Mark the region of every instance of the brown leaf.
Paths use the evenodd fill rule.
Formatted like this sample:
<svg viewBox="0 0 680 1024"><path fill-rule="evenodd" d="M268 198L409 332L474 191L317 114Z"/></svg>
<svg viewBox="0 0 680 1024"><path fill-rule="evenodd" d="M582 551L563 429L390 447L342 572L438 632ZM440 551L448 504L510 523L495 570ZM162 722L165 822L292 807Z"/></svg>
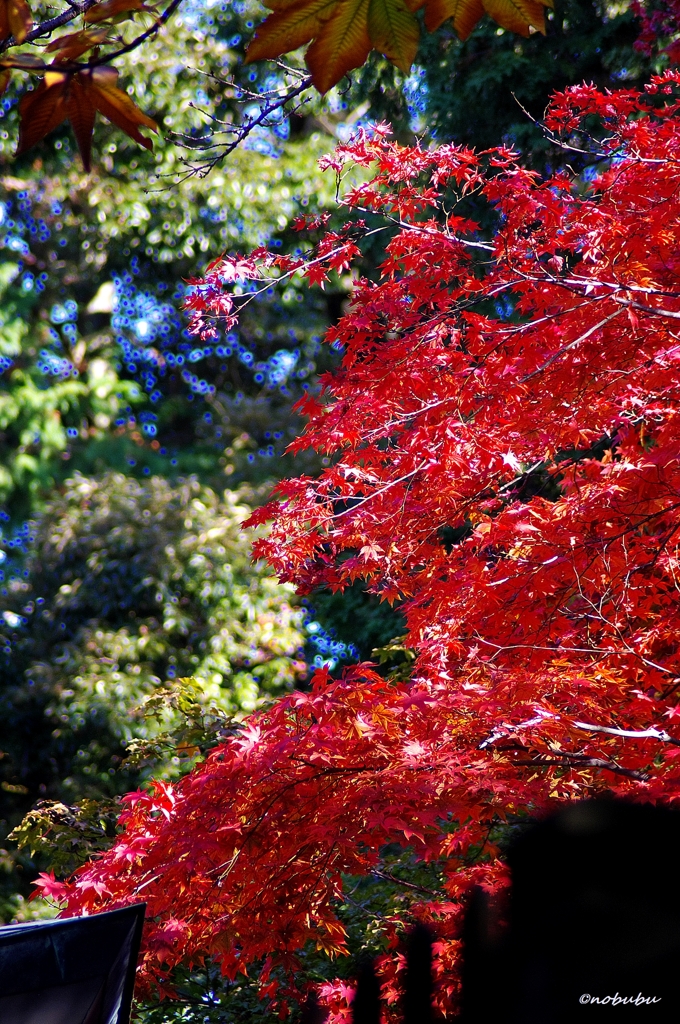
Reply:
<svg viewBox="0 0 680 1024"><path fill-rule="evenodd" d="M90 165L91 143L95 119L95 107L92 102L89 89L83 84L82 75L78 74L72 77L67 98L67 107L68 117L74 132L85 171L90 172Z"/></svg>
<svg viewBox="0 0 680 1024"><path fill-rule="evenodd" d="M371 41L369 36L367 23L369 0L340 0L333 14L324 24L323 28L307 51L305 60L312 75L312 81L320 93L325 93L351 69L361 66L365 61L371 49Z"/></svg>
<svg viewBox="0 0 680 1024"><path fill-rule="evenodd" d="M66 95L70 76L62 72L46 72L39 86L34 91L25 93L20 102L19 109L21 117L17 155L21 154L33 146L63 122L67 118Z"/></svg>
<svg viewBox="0 0 680 1024"><path fill-rule="evenodd" d="M486 11L500 26L525 36L533 29L545 33L544 8L553 6L552 0L265 0L266 6L274 11L259 27L247 50L246 63L262 59L273 59L312 41L306 55L314 86L323 93L337 83L344 74L363 63L372 47L382 53L406 74L415 57L419 40L419 26L412 13L424 6L426 27L433 32L445 21L451 20L460 39L466 39Z"/></svg>
<svg viewBox="0 0 680 1024"><path fill-rule="evenodd" d="M33 27L33 21L30 9L25 0L0 0L0 42L12 36L17 43L22 43Z"/></svg>
<svg viewBox="0 0 680 1024"><path fill-rule="evenodd" d="M105 0L103 2L96 4L92 7L84 14L83 19L85 23L96 23L116 17L121 14L135 11L148 10L142 0Z"/></svg>
<svg viewBox="0 0 680 1024"><path fill-rule="evenodd" d="M320 32L323 25L333 13L337 4L337 0L299 0L293 3L278 4L275 10L258 29L254 38L247 50L246 63L263 59L271 59L307 43Z"/></svg>
<svg viewBox="0 0 680 1024"><path fill-rule="evenodd" d="M11 69L7 68L7 69L0 70L0 97L5 92L9 84L11 77Z"/></svg>
<svg viewBox="0 0 680 1024"><path fill-rule="evenodd" d="M545 35L544 5L536 0L483 0L484 8L499 25L506 29L525 36L529 35L529 28L532 27Z"/></svg>
<svg viewBox="0 0 680 1024"><path fill-rule="evenodd" d="M403 72L408 74L415 58L418 46L420 34L418 22L415 16L403 0L369 0L368 19L368 30L372 46L383 54Z"/></svg>
<svg viewBox="0 0 680 1024"><path fill-rule="evenodd" d="M14 68L27 71L42 71L46 70L47 66L43 60L36 56L24 53L6 55L0 59L0 67L7 68Z"/></svg>
<svg viewBox="0 0 680 1024"><path fill-rule="evenodd" d="M455 30L461 40L465 40L485 12L482 0L428 0L425 10L425 22L427 30L433 33L446 19L451 19Z"/></svg>
<svg viewBox="0 0 680 1024"><path fill-rule="evenodd" d="M56 52L55 62L62 62L74 60L95 46L100 45L107 37L109 30L108 26L94 29L85 30L67 34L52 40L46 48L46 52Z"/></svg>
<svg viewBox="0 0 680 1024"><path fill-rule="evenodd" d="M43 138L67 118L72 124L85 170L89 172L91 143L96 111L119 127L135 141L150 150L152 142L138 131L139 125L157 131L157 123L139 110L130 98L116 87L118 73L113 68L101 67L76 73L54 70L46 71L42 82L35 91L25 94L19 106L21 118L18 156Z"/></svg>
<svg viewBox="0 0 680 1024"><path fill-rule="evenodd" d="M81 77L88 76L91 100L98 111L146 149L152 149L152 141L138 132L138 126L143 126L157 132L159 127L154 120L143 113L126 94L116 87L118 73L113 68L104 66L95 69L91 72L81 73Z"/></svg>

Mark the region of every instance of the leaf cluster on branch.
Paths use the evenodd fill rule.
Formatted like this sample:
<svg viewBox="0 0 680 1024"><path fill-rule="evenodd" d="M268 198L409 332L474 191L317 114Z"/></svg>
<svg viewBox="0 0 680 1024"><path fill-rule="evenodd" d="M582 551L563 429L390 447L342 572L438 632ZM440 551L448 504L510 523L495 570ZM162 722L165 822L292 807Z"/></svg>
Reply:
<svg viewBox="0 0 680 1024"><path fill-rule="evenodd" d="M87 0L82 4L71 4L59 15L34 26L30 9L24 0L2 0L0 7L0 94L8 87L13 70L41 76L38 87L24 94L20 105L21 121L18 155L30 148L68 119L74 131L85 170L90 170L91 141L96 113L100 113L141 145L150 149L151 141L138 131L140 126L157 131L156 121L141 112L127 95L117 87L118 72L109 65L111 61L138 47L148 38L156 33L179 5L180 0L172 0L161 13L137 0ZM148 15L151 26L128 41L117 27L136 14ZM54 36L55 31L80 17L84 26L76 31ZM41 48L44 53L53 55L49 62L43 59ZM23 44L33 44L16 53L15 49ZM90 55L85 62L78 60L86 54Z"/></svg>
<svg viewBox="0 0 680 1024"><path fill-rule="evenodd" d="M678 594L680 586L680 392L678 388L680 276L676 239L680 213L680 74L655 77L644 92L575 87L553 98L545 123L555 141L593 159L589 175L564 171L543 180L502 147L480 155L461 147L401 147L383 127L360 133L325 163L341 177L355 166L371 172L343 198L352 229L328 232L305 256L265 252L217 261L197 287L188 307L197 333L229 320L274 276L301 274L316 282L357 258L363 238L381 227L390 237L378 280L357 279L348 310L326 338L343 352L342 365L299 405L310 421L294 448L311 448L329 461L319 476L283 481L276 501L251 516L251 523L272 522L255 551L303 592L320 585L337 591L359 579L386 601L402 601L408 630L404 644L416 653L410 678L385 679L366 663L345 671L340 680L318 671L310 692L289 694L257 714L175 786L163 781L128 797L122 834L111 850L63 883L45 875L40 887L76 914L144 900L149 904L141 974L145 984L171 994L173 968L213 960L227 977L258 969L263 995L280 996L309 943L332 956L345 950L346 932L335 911L348 875L371 874L387 844L411 848L421 860L441 865L443 891L427 893L412 911L438 928L436 1005L445 1013L455 1004L462 907L474 882L498 894L507 878L494 828L562 801L607 792L647 801L676 801L680 793ZM379 966L386 995L395 1002L403 964L395 954L399 916L382 922L391 947ZM351 990L339 982L320 988L333 1019L344 1020ZM487 204L498 224L492 240L484 239L470 215L470 197Z"/></svg>

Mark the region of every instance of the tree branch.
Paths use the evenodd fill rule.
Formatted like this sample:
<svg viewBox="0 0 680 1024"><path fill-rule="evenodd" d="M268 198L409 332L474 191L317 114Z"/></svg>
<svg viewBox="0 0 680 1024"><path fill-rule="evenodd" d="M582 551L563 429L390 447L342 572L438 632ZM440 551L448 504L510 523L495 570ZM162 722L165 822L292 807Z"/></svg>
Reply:
<svg viewBox="0 0 680 1024"><path fill-rule="evenodd" d="M129 43L116 50L84 63L80 62L65 62L59 65L59 70L70 72L80 71L109 64L117 58L133 51L154 35L164 26L180 5L183 0L171 0L171 2L150 28L146 30ZM12 36L0 45L0 54L13 46L29 43L38 38L49 35L56 29L71 22L97 4L100 0L85 0L81 3L71 3L71 0L66 0L72 6L55 17L43 22L30 32L22 44L18 44Z"/></svg>
<svg viewBox="0 0 680 1024"><path fill-rule="evenodd" d="M184 144L184 149L205 150L215 150L214 155L208 157L204 163L193 164L187 159L183 160L188 169L186 174L179 180L185 180L195 175L201 178L206 177L212 169L224 160L247 139L249 135L259 127L266 127L268 121L277 111L282 110L289 104L311 88L311 76L306 76L296 85L270 99L266 99L256 116L244 118L243 123L231 126L218 133L233 136L229 142L214 142L214 135L210 137L206 145L204 139L191 140L194 145Z"/></svg>
<svg viewBox="0 0 680 1024"><path fill-rule="evenodd" d="M642 730L632 730L596 725L591 723L577 722L570 722L572 726L585 731L608 734L609 735L627 738L637 738L639 739L650 738L656 739L662 742L680 746L680 740L673 738L666 731L652 727Z"/></svg>
<svg viewBox="0 0 680 1024"><path fill-rule="evenodd" d="M376 869L372 869L371 874L375 876L406 888L424 893L439 898L444 897L448 894L441 890L435 890L401 879L389 872Z"/></svg>
<svg viewBox="0 0 680 1024"><path fill-rule="evenodd" d="M94 67L106 64L121 56L131 52L158 32L180 6L182 0L171 0L171 2L154 24L147 30L130 43L109 54L88 63L87 67Z"/></svg>
<svg viewBox="0 0 680 1024"><path fill-rule="evenodd" d="M72 6L58 15L41 23L28 33L24 41L20 44L11 36L0 44L0 53L4 52L11 47L18 45L24 45L44 36L49 35L57 28L67 24L79 17L98 2L98 0L83 0L83 2Z"/></svg>

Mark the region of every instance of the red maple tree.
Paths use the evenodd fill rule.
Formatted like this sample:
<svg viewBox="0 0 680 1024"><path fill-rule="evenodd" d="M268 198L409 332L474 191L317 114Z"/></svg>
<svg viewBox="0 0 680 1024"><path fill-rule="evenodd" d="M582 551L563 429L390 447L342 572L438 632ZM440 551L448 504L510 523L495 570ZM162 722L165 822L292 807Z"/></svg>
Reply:
<svg viewBox="0 0 680 1024"><path fill-rule="evenodd" d="M257 715L174 787L163 783L128 798L124 832L115 846L65 883L43 882L75 914L145 899L149 908L142 972L163 987L173 965L212 956L230 977L264 957L263 991L275 991L274 967L295 971L297 952L310 940L331 954L343 950L345 936L333 908L345 875L371 871L383 843L400 843L445 866L446 893L422 900L417 912L439 930L437 1004L444 1011L455 998L461 912L469 886L503 887L506 870L490 838L494 823L606 790L646 801L675 801L680 794L680 565L677 552L680 527L680 74L668 72L640 92L605 94L584 85L554 97L545 122L554 139L590 164L588 174L565 170L543 181L503 148L480 154L451 145L429 150L399 147L382 128L360 134L327 162L340 176L357 164L370 177L346 195L347 231L327 234L315 251L295 259L261 251L246 259L220 259L197 286L190 304L195 331L210 331L214 320L233 320L250 287L269 287L272 276L303 272L314 282L355 259L365 216L391 233L379 280L358 280L347 313L327 336L343 353L342 363L302 405L309 422L294 448L312 447L329 461L320 476L283 481L276 500L253 518L273 525L257 549L286 581L337 589L359 578L387 601L402 600L415 660L410 680L383 678L371 665L352 666L338 681L319 671L309 692L293 693ZM497 225L490 242L469 219L470 199L492 211ZM383 958L385 988L394 998L401 960ZM347 1013L342 988L327 986L323 994L336 1014Z"/></svg>

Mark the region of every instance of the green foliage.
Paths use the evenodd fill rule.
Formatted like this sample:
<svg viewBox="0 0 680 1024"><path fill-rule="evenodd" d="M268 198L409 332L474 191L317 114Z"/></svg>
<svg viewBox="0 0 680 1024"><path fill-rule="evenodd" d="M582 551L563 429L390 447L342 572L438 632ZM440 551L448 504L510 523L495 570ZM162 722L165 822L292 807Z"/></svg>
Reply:
<svg viewBox="0 0 680 1024"><path fill-rule="evenodd" d="M483 149L505 142L519 149L524 157L539 167L550 161L573 159L573 154L567 156L552 148L533 119L540 121L551 93L585 80L610 90L640 83L650 73L650 60L632 48L640 29L627 1L606 4L603 0L556 0L554 12L547 13L547 37L536 34L524 39L497 27L485 18L462 44L446 24L438 34L424 37L417 60L423 69L426 88L424 115L429 131L440 141L450 140Z"/></svg>
<svg viewBox="0 0 680 1024"><path fill-rule="evenodd" d="M239 527L250 511L243 494L225 493L223 499L191 479L173 487L159 477L142 484L112 472L99 481L76 476L39 519L25 573L8 582L2 633L5 647L0 734L3 817L10 821L39 797L70 802L123 792L139 778L138 765L116 772L132 739L150 739L187 713L187 707L151 705L155 718L144 712L143 701L173 679L191 675L201 683L192 700L214 706L224 715L238 717L291 686L304 668L299 660L301 611L290 606L291 590L278 585L260 565L250 565L250 540Z"/></svg>
<svg viewBox="0 0 680 1024"><path fill-rule="evenodd" d="M296 430L290 407L316 370L318 339L335 312L336 296L310 296L294 283L254 303L227 355L204 355L184 333L185 319L179 310L189 277L225 250L249 249L278 237L287 242L291 220L304 210L321 210L332 204L335 182L317 169L317 159L331 148L334 140L316 124L311 134L286 142L286 132L262 131L207 178L188 174L181 142L198 143L216 119L239 119L242 105L225 81L236 68L251 11L215 6L177 18L165 35L146 44L143 63L136 53L122 60L121 73L134 102L151 109L165 128L152 153L141 150L114 126L100 123L94 147L101 156L91 175L83 174L73 156L68 128L59 129L36 150L14 162L11 153L17 130L16 104L5 113L0 141L0 249L6 261L0 274L0 354L13 362L9 368L0 362L0 501L17 524L39 509L49 491L77 471L93 476L111 468L132 474L160 473L169 478L194 473L218 490L228 481L271 478L274 462ZM199 394L186 376L189 369L214 389ZM141 429L144 415L156 423L153 436ZM169 363L167 354L183 358L184 368Z"/></svg>
<svg viewBox="0 0 680 1024"><path fill-rule="evenodd" d="M48 868L64 875L68 874L86 860L109 847L117 832L117 820L122 808L117 800L81 800L76 806L69 806L57 801L38 801L8 838L22 849L28 849L32 858L39 853Z"/></svg>
<svg viewBox="0 0 680 1024"><path fill-rule="evenodd" d="M222 705L208 697L204 682L190 677L178 680L170 686L158 688L143 700L139 708L139 718L152 725L145 736L133 737L128 744L126 756L120 765L123 770L148 776L150 769L156 777L175 775L189 771L206 752L238 728L237 716L227 712ZM63 876L71 873L78 866L108 847L119 831L117 824L122 808L120 797L85 798L69 806L59 801L39 800L7 837L32 856L39 855L42 866Z"/></svg>

